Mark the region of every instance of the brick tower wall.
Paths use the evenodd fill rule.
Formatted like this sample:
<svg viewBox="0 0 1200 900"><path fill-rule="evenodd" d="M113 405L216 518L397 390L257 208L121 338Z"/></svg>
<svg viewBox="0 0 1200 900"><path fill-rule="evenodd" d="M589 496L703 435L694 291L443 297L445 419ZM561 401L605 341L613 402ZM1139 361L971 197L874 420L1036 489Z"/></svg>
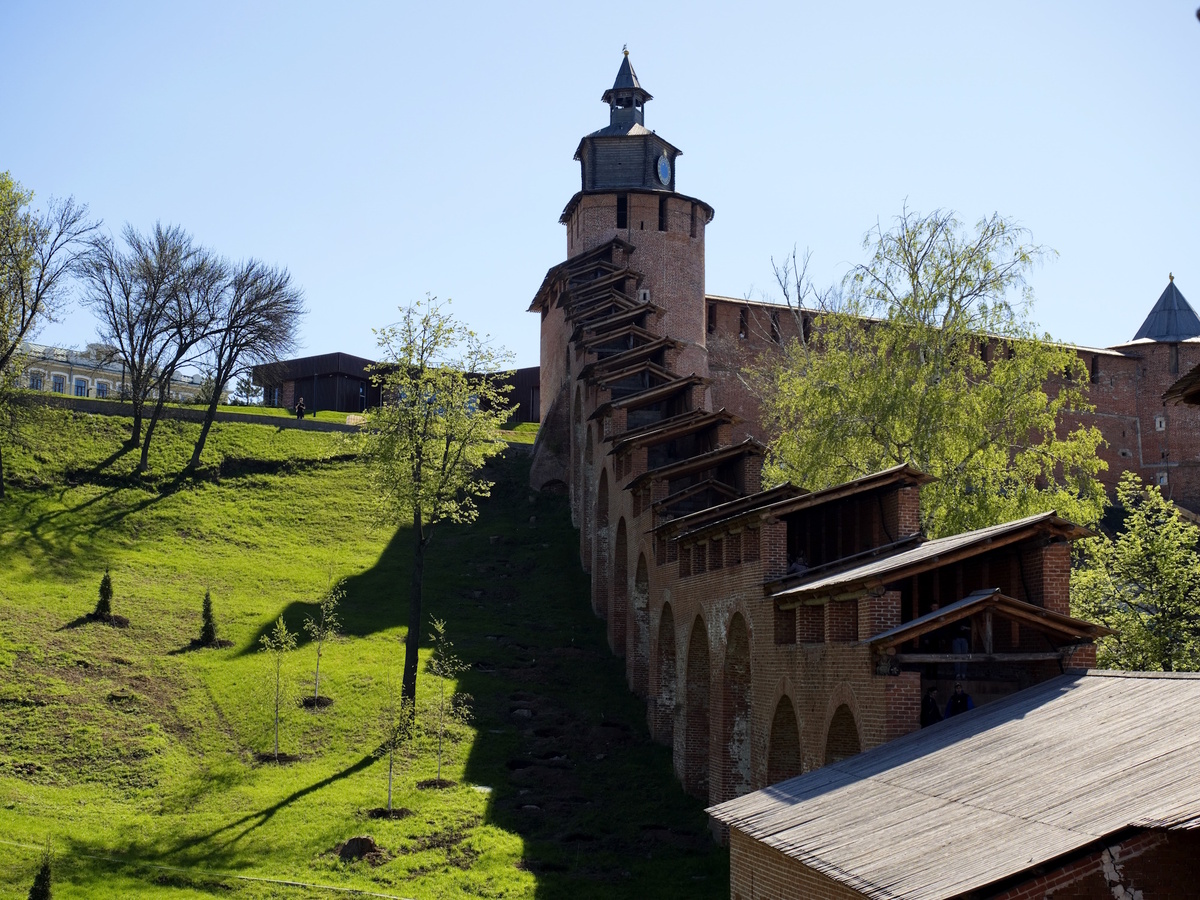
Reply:
<svg viewBox="0 0 1200 900"><path fill-rule="evenodd" d="M628 228L616 229L618 193L586 194L580 197L567 221L568 257L583 253L616 237L629 242L637 248L631 256L631 267L645 276L641 287L650 291L651 300L665 311L647 324L650 329L685 343L674 367L677 373L707 375L708 369L705 343L704 236L706 212L700 203L675 195L667 195L667 231L658 231L660 193L626 193L628 205ZM562 354L562 344L548 344L543 330L542 361L555 352Z"/></svg>

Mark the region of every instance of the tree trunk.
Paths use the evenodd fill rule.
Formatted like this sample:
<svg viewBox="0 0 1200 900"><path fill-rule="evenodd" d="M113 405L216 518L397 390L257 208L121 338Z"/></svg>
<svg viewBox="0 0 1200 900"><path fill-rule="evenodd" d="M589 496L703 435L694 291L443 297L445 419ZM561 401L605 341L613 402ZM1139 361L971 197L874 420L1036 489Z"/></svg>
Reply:
<svg viewBox="0 0 1200 900"><path fill-rule="evenodd" d="M410 595L410 604L406 639L402 688L402 702L410 702L415 711L419 640L422 617L422 591L425 544L422 534L422 516L418 506L413 512L414 556Z"/></svg>
<svg viewBox="0 0 1200 900"><path fill-rule="evenodd" d="M392 810L393 794L393 780L394 758L394 747L389 750L388 783L387 806L387 810L390 814Z"/></svg>
<svg viewBox="0 0 1200 900"><path fill-rule="evenodd" d="M444 709L445 705L444 688L445 678L439 678L440 695L438 729L437 771L436 777L439 785L441 781L440 773L441 769L443 744L444 724Z"/></svg>
<svg viewBox="0 0 1200 900"><path fill-rule="evenodd" d="M165 391L160 389L156 402L148 423L145 436L141 446L141 457L136 471L143 472L148 471L148 455L153 432L160 418L165 402Z"/></svg>
<svg viewBox="0 0 1200 900"><path fill-rule="evenodd" d="M277 761L279 754L279 719L280 705L281 683L281 661L277 659L276 666L276 682L275 699L274 722L274 756Z"/></svg>
<svg viewBox="0 0 1200 900"><path fill-rule="evenodd" d="M140 445L141 441L143 417L143 408L141 403L134 402L133 407L133 420L129 444L132 448Z"/></svg>
<svg viewBox="0 0 1200 900"><path fill-rule="evenodd" d="M3 462L3 450L1 445L0 447L0 500L5 499L6 496L5 489Z"/></svg>
<svg viewBox="0 0 1200 900"><path fill-rule="evenodd" d="M190 461L187 467L189 471L195 471L199 466L202 452L204 448L209 431L214 422L221 391L214 383L214 395L207 408L201 430Z"/></svg>
<svg viewBox="0 0 1200 900"><path fill-rule="evenodd" d="M317 657L314 684L314 703L319 697L319 669L321 657L322 647L321 648L322 641L318 639L317 652Z"/></svg>

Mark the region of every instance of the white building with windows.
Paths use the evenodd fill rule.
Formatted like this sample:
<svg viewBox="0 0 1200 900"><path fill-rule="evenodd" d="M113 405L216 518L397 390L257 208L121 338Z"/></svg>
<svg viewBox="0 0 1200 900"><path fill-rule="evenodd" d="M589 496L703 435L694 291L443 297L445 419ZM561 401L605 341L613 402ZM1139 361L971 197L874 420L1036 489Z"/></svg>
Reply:
<svg viewBox="0 0 1200 900"><path fill-rule="evenodd" d="M21 347L25 360L22 380L28 389L84 398L109 399L121 399L129 388L126 368L114 348L94 342L82 350L27 343ZM199 374L180 374L171 380L169 399L176 402L191 402L200 389L202 378Z"/></svg>

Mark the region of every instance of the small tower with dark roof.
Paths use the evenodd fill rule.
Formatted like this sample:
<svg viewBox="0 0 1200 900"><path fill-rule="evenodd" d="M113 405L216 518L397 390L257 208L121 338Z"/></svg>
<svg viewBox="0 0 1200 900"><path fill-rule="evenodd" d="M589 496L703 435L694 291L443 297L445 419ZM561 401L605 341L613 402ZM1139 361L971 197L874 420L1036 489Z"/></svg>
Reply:
<svg viewBox="0 0 1200 900"><path fill-rule="evenodd" d="M1169 277L1169 282L1133 339L1134 341L1147 340L1162 343L1176 343L1200 336L1200 319L1174 283L1173 273Z"/></svg>
<svg viewBox="0 0 1200 900"><path fill-rule="evenodd" d="M601 100L609 107L609 125L582 137L574 157L581 165L581 189L570 199L559 220L567 227L568 258L594 250L617 238L631 246L630 264L641 279L636 299L650 302L657 311L646 327L683 343L676 366L682 374L707 375L704 279L705 228L714 215L710 205L676 191L676 162L682 151L645 126L645 105L652 96L642 85L626 51L612 86L603 92ZM543 366L556 364L543 358Z"/></svg>
<svg viewBox="0 0 1200 900"><path fill-rule="evenodd" d="M635 124L644 126L644 103L654 98L642 88L628 56L628 51L624 51L624 58L613 86L603 94L602 101L610 105L610 127L627 127Z"/></svg>
<svg viewBox="0 0 1200 900"><path fill-rule="evenodd" d="M575 157L581 164L581 186L584 191L630 188L657 191L675 191L675 162L681 151L645 127L645 105L653 96L642 87L626 52L612 87L604 92L601 99L610 107L610 124L584 137L576 150Z"/></svg>

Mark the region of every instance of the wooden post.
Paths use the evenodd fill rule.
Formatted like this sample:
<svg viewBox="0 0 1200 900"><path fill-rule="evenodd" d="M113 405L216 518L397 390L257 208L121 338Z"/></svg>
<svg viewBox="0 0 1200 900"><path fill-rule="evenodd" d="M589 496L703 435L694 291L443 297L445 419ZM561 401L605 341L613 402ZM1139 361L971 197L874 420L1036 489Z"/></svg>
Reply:
<svg viewBox="0 0 1200 900"><path fill-rule="evenodd" d="M983 638L984 646L984 653L989 655L993 653L993 612L990 608L984 611L984 634Z"/></svg>

